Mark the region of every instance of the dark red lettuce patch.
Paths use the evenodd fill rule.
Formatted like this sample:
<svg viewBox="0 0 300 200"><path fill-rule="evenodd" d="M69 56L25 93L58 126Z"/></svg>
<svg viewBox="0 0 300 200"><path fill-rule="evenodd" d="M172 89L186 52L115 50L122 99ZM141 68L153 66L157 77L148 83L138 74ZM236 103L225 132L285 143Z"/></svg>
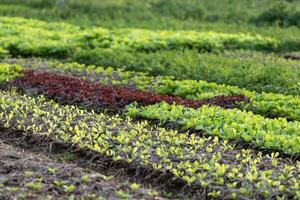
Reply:
<svg viewBox="0 0 300 200"><path fill-rule="evenodd" d="M147 92L121 87L117 87L107 86L73 77L61 75L45 72L25 71L23 77L17 78L9 84L24 91L31 92L38 94L42 94L61 103L70 104L83 104L95 109L100 108L122 108L131 103L136 102L141 105L146 105L158 103L162 101L169 103L174 103L194 108L198 108L206 104L213 105L217 105L225 107L229 107L238 102L247 101L246 97L241 95L235 96L220 96L204 100L190 100L172 96L155 94L156 93Z"/></svg>

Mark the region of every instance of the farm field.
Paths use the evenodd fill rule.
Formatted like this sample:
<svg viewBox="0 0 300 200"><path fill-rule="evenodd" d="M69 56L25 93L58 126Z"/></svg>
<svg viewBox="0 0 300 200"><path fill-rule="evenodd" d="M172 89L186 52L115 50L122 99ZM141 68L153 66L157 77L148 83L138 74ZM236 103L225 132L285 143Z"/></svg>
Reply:
<svg viewBox="0 0 300 200"><path fill-rule="evenodd" d="M211 1L193 0L184 1L152 0L110 0L62 1L36 0L28 1L14 0L10 1L0 0L0 199L205 199L300 199L300 23L300 1L240 0Z"/></svg>

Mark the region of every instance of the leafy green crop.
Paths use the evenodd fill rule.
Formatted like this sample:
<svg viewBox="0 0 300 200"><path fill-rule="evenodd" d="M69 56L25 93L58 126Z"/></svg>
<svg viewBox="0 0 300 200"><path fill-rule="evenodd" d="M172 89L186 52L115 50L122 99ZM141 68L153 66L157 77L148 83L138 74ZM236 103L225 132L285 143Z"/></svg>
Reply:
<svg viewBox="0 0 300 200"><path fill-rule="evenodd" d="M202 81L186 80L172 80L164 80L155 87L157 92L166 94L179 96L184 98L193 99L198 99L209 98L213 96L220 95L227 95L242 94L249 98L250 102L245 104L240 105L240 108L245 110L252 111L258 114L268 117L284 117L290 120L300 120L300 98L296 96L270 93L260 93L243 89L236 87Z"/></svg>
<svg viewBox="0 0 300 200"><path fill-rule="evenodd" d="M4 64L0 64L0 83L5 82L11 80L16 77L20 76L23 68L21 66L17 65Z"/></svg>
<svg viewBox="0 0 300 200"><path fill-rule="evenodd" d="M4 58L8 56L8 51L3 49L3 48L0 47L0 58Z"/></svg>
<svg viewBox="0 0 300 200"><path fill-rule="evenodd" d="M237 86L259 92L270 92L294 95L300 95L300 65L298 61L291 61L274 54L270 54L252 51L228 51L217 53L199 53L197 49L173 50L161 50L154 52L129 52L121 50L101 49L98 48L88 52L77 52L74 56L75 61L86 64L92 64L104 66L112 66L115 68L122 68L129 70L144 72L154 75L164 75L173 76L180 80L186 79L203 80Z"/></svg>
<svg viewBox="0 0 300 200"><path fill-rule="evenodd" d="M191 80L175 80L174 77L168 76L151 76L145 73L129 71L125 71L121 69L114 69L110 67L106 68L100 66L88 65L84 65L76 63L61 63L56 61L40 62L30 62L29 66L21 60L19 65L23 65L33 69L55 71L62 73L79 76L82 78L88 79L99 82L106 85L118 85L137 88L141 90L152 91L162 94L177 96L189 99L205 99L223 95L227 96L232 95L238 95L242 94L249 98L250 102L239 106L240 109L247 110L268 117L284 117L290 120L300 120L300 99L295 96L269 93L260 93L239 88L239 87L225 85L211 82Z"/></svg>
<svg viewBox="0 0 300 200"><path fill-rule="evenodd" d="M225 140L221 140L217 137L203 137L196 134L173 131L155 127L150 127L146 121L134 122L128 118L123 119L118 116L110 116L79 109L74 106L62 106L41 96L36 98L20 95L12 91L0 91L0 126L7 128L22 130L27 133L40 134L57 139L60 141L69 142L81 148L87 148L109 157L116 161L126 161L130 166L141 167L149 167L156 171L172 173L176 177L182 180L187 184L192 185L194 189L205 188L209 197L254 198L258 198L262 196L266 198L271 197L275 193L282 198L299 198L300 162L292 162L280 158L278 153L274 152L269 155L264 155L260 152L256 152L248 149L239 149Z"/></svg>
<svg viewBox="0 0 300 200"><path fill-rule="evenodd" d="M62 23L49 23L41 21L18 18L14 18L0 17L0 36L0 47L7 51L14 56L20 55L25 56L38 56L62 58L72 57L75 52L87 52L96 48L109 49L119 49L127 51L155 51L161 49L171 49L194 48L203 51L209 51L227 49L256 49L254 50L276 49L278 44L277 40L257 35L237 34L231 34L211 32L179 31L154 31L142 29L119 29L89 28L83 29L79 27Z"/></svg>
<svg viewBox="0 0 300 200"><path fill-rule="evenodd" d="M163 123L169 121L178 123L186 128L191 128L202 131L206 134L211 135L215 135L225 139L233 140L238 142L242 141L250 143L257 147L278 150L291 154L300 153L300 122L287 122L287 120L283 118L273 119L268 119L250 112L242 111L235 109L231 109L225 110L216 106L203 106L198 109L187 108L183 106L175 105L170 105L165 102L144 107L138 108L134 105L127 106L129 116L139 116L151 119L158 119Z"/></svg>

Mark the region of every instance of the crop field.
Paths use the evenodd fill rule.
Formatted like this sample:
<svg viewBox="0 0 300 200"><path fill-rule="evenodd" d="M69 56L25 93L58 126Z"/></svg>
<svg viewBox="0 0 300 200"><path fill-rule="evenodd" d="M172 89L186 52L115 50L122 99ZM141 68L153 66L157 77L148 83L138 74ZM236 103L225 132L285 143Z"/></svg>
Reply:
<svg viewBox="0 0 300 200"><path fill-rule="evenodd" d="M0 200L31 199L152 199L160 200L175 199L241 199L300 200L300 0L223 0L204 1L200 0L100 0L73 1L35 0L0 0Z"/></svg>

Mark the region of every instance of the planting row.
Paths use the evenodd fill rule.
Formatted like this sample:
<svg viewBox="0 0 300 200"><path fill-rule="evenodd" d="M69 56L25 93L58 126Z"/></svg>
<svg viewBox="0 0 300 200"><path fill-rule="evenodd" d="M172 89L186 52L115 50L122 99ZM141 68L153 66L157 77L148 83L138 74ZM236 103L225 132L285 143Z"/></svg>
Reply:
<svg viewBox="0 0 300 200"><path fill-rule="evenodd" d="M116 68L123 68L127 70L146 72L152 75L171 75L179 79L189 79L202 80L237 86L259 92L270 92L294 95L300 95L300 64L298 60L292 61L281 57L275 54L268 54L264 52L244 51L227 51L219 53L199 53L199 51L194 49L176 50L162 50L154 52L129 52L120 50L102 49L95 49L85 53L80 53L74 54L72 60L86 64L91 64L105 66L112 66Z"/></svg>
<svg viewBox="0 0 300 200"><path fill-rule="evenodd" d="M184 80L176 80L172 77L164 76L150 76L144 73L125 71L119 69L115 70L111 68L106 68L90 65L88 66L75 63L44 62L42 61L22 62L21 59L20 64L27 68L31 68L38 70L64 73L77 76L101 83L105 85L114 85L130 87L145 91L150 91L166 95L179 96L186 99L190 99L199 100L211 98L218 96L245 95L249 100L249 102L239 105L241 109L249 111L268 117L284 117L290 120L300 120L300 99L296 96L268 93L259 93L236 87L207 82L206 81Z"/></svg>
<svg viewBox="0 0 300 200"><path fill-rule="evenodd" d="M131 70L146 71L156 74L160 74L173 75L179 78L200 79L245 87L256 90L260 92L265 91L299 95L298 84L298 70L295 70L294 64L277 59L281 66L274 65L274 58L268 59L265 63L265 55L251 60L242 60L239 58L224 58L224 56L210 55L199 55L199 50L210 51L221 49L230 49L244 48L248 49L247 44L250 49L260 45L270 49L275 48L278 42L273 42L267 38L262 38L258 36L252 36L233 34L190 32L153 31L130 29L122 29L110 30L101 28L87 29L82 29L78 27L61 23L50 23L33 20L28 20L20 18L0 18L1 29L0 34L2 36L0 40L0 57L10 54L13 56L37 56L63 58L91 64L96 64L105 66L110 65L117 67L127 66L125 67ZM187 48L192 48L195 50L187 51L181 51ZM263 59L263 62L257 63L257 59ZM245 76L245 81L240 78ZM276 76L280 72L282 76ZM160 50L159 52L148 52Z"/></svg>
<svg viewBox="0 0 300 200"><path fill-rule="evenodd" d="M128 115L133 117L137 116L149 119L158 119L162 124L169 121L176 122L186 128L191 128L195 130L200 130L209 135L215 135L225 139L233 140L237 142L242 141L250 143L257 147L265 149L272 149L282 151L289 154L300 154L300 122L287 122L287 120L283 118L273 119L268 119L250 112L242 111L235 109L226 110L219 107L211 106L203 106L197 109L193 109L178 105L171 105L163 102L161 103L140 108L135 105L127 105Z"/></svg>
<svg viewBox="0 0 300 200"><path fill-rule="evenodd" d="M26 131L26 133L40 134L66 142L75 144L82 148L86 148L97 152L101 155L109 156L116 161L126 161L129 165L139 167L143 166L153 170L165 173L169 172L189 185L201 194L212 198L233 199L239 199L247 197L259 199L280 197L284 199L292 198L296 199L300 197L300 162L293 163L288 159L279 158L279 153L264 155L260 152L256 153L250 150L244 149L239 150L225 140L219 140L217 136L208 138L189 133L179 133L175 131L168 131L162 128L150 127L145 121L136 123L128 119L124 120L117 116L108 116L104 114L97 114L92 111L81 110L73 106L62 106L41 96L36 98L20 95L12 91L0 91L0 123L2 127Z"/></svg>
<svg viewBox="0 0 300 200"><path fill-rule="evenodd" d="M244 34L232 34L209 32L181 31L155 31L140 29L120 29L88 28L84 29L79 27L62 23L49 23L37 20L33 20L20 18L14 18L0 17L0 33L1 37L0 42L0 47L8 51L8 53L14 56L22 55L23 56L37 56L67 58L72 58L74 54L81 53L83 54L93 49L119 49L127 51L155 51L161 49L171 49L194 48L203 51L209 51L227 49L252 49L263 50L267 49L271 50L276 49L279 42L271 38L267 38L257 35L252 36Z"/></svg>
<svg viewBox="0 0 300 200"><path fill-rule="evenodd" d="M159 88L160 92L165 94L179 96L189 99L201 99L204 97L202 91L205 90L213 94L217 91L221 91L222 93L226 93L241 94L246 96L250 101L249 103L241 105L241 109L249 111L268 117L274 118L275 117L284 117L290 120L300 120L300 98L296 96L271 93L259 93L236 87L216 84L203 81L185 80L179 81L175 80L164 80L164 85Z"/></svg>
<svg viewBox="0 0 300 200"><path fill-rule="evenodd" d="M0 59L7 57L8 57L8 51L3 49L3 48L0 47Z"/></svg>
<svg viewBox="0 0 300 200"><path fill-rule="evenodd" d="M23 70L23 68L21 66L17 65L1 64L0 67L0 84L7 81L11 80L21 75L21 74Z"/></svg>
<svg viewBox="0 0 300 200"><path fill-rule="evenodd" d="M9 130L0 130L0 151L1 169L0 174L1 178L0 189L0 199L4 200L11 199L95 199L99 200L126 199L134 199L138 200L155 199L167 200L159 195L157 191L150 189L144 188L140 185L136 183L131 183L126 180L117 179L79 166L76 159L71 163L72 155L71 153L64 155L60 153L60 157L51 150L52 156L59 157L59 159L50 159L48 149L43 149L43 153L35 148L36 143L30 145L18 138L14 138L16 132ZM15 143L19 146L27 144L25 148L16 148ZM59 160L66 159L69 154L68 163ZM11 145L6 143L14 143ZM66 148L65 152L69 151Z"/></svg>
<svg viewBox="0 0 300 200"><path fill-rule="evenodd" d="M152 119L158 119L163 122L170 121L177 122L187 128L192 128L203 131L206 133L216 135L226 139L249 142L255 144L255 146L270 149L280 150L291 154L296 153L300 153L300 122L288 122L285 118L273 119L267 119L259 115L255 115L250 112L241 111L237 109L225 110L221 108L204 106L205 104L212 105L221 105L225 107L231 106L238 102L246 101L245 97L241 96L216 97L211 99L199 101L185 100L179 97L175 97L163 95L158 95L148 92L143 92L120 87L113 87L105 86L76 78L45 72L24 71L22 76L11 81L9 85L30 93L38 94L42 94L61 103L68 104L77 104L100 111L106 108L122 108L131 103L136 102L142 105L146 105L158 103L164 100L170 104L162 103L147 107L139 108L133 105L127 107L130 116L140 116ZM173 103L184 105L185 106L169 105ZM186 107L200 108L198 110Z"/></svg>
<svg viewBox="0 0 300 200"><path fill-rule="evenodd" d="M35 93L42 94L50 98L63 103L81 104L82 105L89 106L97 110L100 110L106 108L121 108L130 103L136 102L142 105L154 104L163 101L170 103L174 103L190 107L197 108L206 104L211 105L218 105L226 107L230 107L236 103L248 100L243 96L220 96L205 100L185 100L180 97L176 97L164 95L160 95L149 92L144 92L137 90L130 89L122 87L111 87L72 77L45 72L24 71L22 76L13 80L9 85L25 91L34 91Z"/></svg>

